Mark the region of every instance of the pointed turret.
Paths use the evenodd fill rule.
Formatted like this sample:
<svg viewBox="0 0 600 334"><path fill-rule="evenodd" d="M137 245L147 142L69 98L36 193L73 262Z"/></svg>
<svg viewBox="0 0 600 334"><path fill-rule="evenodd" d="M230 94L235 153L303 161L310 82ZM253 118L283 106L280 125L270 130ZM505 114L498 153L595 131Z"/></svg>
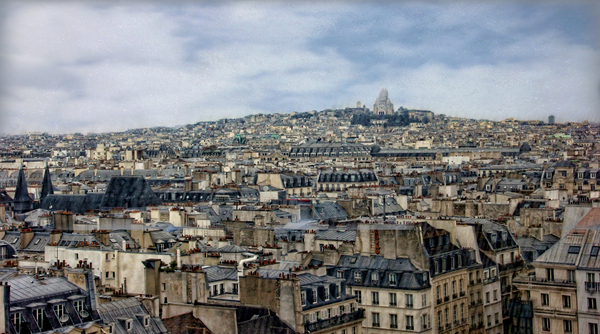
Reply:
<svg viewBox="0 0 600 334"><path fill-rule="evenodd" d="M20 214L30 211L32 208L32 201L30 197L28 192L27 183L24 172L22 166L19 169L17 182L14 199L13 201L14 205L14 212Z"/></svg>
<svg viewBox="0 0 600 334"><path fill-rule="evenodd" d="M54 193L51 178L49 168L46 164L45 168L40 197L40 204L44 200L47 195L55 194Z"/></svg>

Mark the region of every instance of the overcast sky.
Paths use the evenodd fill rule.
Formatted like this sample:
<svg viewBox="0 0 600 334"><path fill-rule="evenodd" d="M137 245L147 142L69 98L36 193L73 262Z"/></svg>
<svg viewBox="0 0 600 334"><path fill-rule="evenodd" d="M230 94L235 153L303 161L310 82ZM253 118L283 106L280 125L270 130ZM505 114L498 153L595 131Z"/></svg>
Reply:
<svg viewBox="0 0 600 334"><path fill-rule="evenodd" d="M598 7L590 2L511 1L463 2L336 2L325 4L317 2L234 1L230 2L181 2L176 4L153 2L91 2L22 1L2 3L0 63L3 82L0 86L0 133L14 134L35 131L55 133L122 131L131 128L179 125L249 114L317 110L354 106L359 100L371 108L380 90L385 87L395 107L427 109L437 114L498 120L509 118L547 120L548 115L555 114L557 122L589 120L600 121L600 54L598 48Z"/></svg>

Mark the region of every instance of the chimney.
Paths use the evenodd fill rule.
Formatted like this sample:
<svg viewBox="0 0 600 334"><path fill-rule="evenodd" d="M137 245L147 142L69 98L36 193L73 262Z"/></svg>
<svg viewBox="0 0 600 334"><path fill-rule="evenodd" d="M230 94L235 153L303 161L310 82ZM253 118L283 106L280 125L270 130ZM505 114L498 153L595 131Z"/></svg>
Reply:
<svg viewBox="0 0 600 334"><path fill-rule="evenodd" d="M176 259L177 269L180 269L182 264L181 261L181 252L180 248L181 246L181 242L177 245L176 254Z"/></svg>
<svg viewBox="0 0 600 334"><path fill-rule="evenodd" d="M81 185L80 184L75 182L76 183L72 183L71 186L72 193L76 195L80 194Z"/></svg>
<svg viewBox="0 0 600 334"><path fill-rule="evenodd" d="M184 185L185 185L184 191L187 192L191 191L192 189L192 179L191 177L187 177L186 176Z"/></svg>
<svg viewBox="0 0 600 334"><path fill-rule="evenodd" d="M34 237L34 231L29 228L24 228L21 230L20 239L20 243L21 249L25 249Z"/></svg>
<svg viewBox="0 0 600 334"><path fill-rule="evenodd" d="M62 232L58 230L53 230L50 234L49 244L50 243L57 243L60 241L62 234Z"/></svg>
<svg viewBox="0 0 600 334"><path fill-rule="evenodd" d="M102 244L106 246L110 246L111 242L110 241L110 232L106 230L96 230L94 233L96 237Z"/></svg>

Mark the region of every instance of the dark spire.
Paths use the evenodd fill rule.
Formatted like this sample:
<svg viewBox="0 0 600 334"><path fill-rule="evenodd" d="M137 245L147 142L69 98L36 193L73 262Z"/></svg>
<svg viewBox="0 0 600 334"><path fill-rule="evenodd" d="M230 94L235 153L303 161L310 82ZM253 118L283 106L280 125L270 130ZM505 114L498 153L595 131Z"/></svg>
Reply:
<svg viewBox="0 0 600 334"><path fill-rule="evenodd" d="M19 169L17 182L14 199L14 211L19 214L27 212L32 209L32 202L30 197L28 193L27 183L24 172L22 166Z"/></svg>
<svg viewBox="0 0 600 334"><path fill-rule="evenodd" d="M50 173L48 166L46 164L45 168L40 197L40 202L43 202L44 198L48 195L54 194Z"/></svg>

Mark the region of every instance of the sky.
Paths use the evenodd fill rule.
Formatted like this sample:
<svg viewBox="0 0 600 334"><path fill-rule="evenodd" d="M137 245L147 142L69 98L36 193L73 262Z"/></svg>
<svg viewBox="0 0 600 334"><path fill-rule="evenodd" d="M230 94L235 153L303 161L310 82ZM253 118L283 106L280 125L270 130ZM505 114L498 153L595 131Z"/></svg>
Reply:
<svg viewBox="0 0 600 334"><path fill-rule="evenodd" d="M593 1L460 1L456 2L398 1L336 1L325 3L314 1L190 1L186 2L100 1L9 1L0 4L0 134L18 134L30 132L71 133L107 132L154 126L174 126L259 113L282 113L352 107L359 101L371 109L381 89L386 88L395 107L425 109L450 116L497 120L512 118L524 120L546 120L552 113L558 122L581 121L600 122L600 65L598 16L600 11Z"/></svg>

